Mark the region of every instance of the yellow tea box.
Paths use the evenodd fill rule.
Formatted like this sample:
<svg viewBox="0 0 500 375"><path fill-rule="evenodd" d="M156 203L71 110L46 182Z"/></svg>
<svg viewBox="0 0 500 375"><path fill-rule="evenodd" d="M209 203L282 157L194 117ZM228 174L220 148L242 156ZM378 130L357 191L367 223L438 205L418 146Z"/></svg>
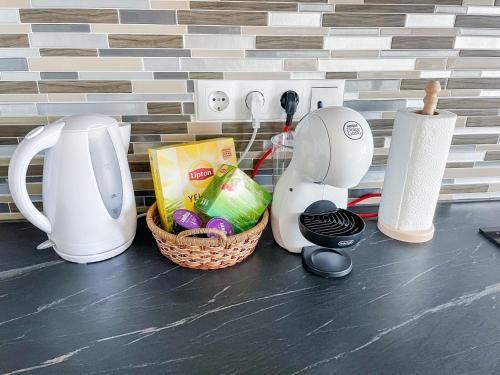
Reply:
<svg viewBox="0 0 500 375"><path fill-rule="evenodd" d="M172 231L173 227L173 211L181 208L192 210L195 202L211 181L214 175L222 164L237 165L234 143L233 138L219 138L192 143L169 146L157 147L148 149L154 186L160 217L165 230Z"/></svg>

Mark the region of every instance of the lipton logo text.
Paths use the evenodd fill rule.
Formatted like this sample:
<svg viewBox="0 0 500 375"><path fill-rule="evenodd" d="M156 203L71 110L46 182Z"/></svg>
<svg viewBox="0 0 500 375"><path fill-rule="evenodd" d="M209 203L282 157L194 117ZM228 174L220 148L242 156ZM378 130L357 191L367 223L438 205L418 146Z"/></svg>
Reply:
<svg viewBox="0 0 500 375"><path fill-rule="evenodd" d="M211 168L199 168L190 172L189 173L189 180L201 181L213 176L214 174L213 169Z"/></svg>

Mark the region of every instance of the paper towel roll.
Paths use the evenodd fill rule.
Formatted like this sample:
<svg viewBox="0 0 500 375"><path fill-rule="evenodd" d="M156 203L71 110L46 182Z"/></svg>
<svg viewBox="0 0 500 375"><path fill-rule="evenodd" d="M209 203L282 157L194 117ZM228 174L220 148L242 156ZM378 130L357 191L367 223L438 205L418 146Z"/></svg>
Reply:
<svg viewBox="0 0 500 375"><path fill-rule="evenodd" d="M446 111L436 111L435 115L421 115L417 109L406 109L398 111L396 115L380 205L378 227L384 234L399 240L409 242L424 242L430 240L434 233L433 218L439 195L442 180L455 127L456 114Z"/></svg>

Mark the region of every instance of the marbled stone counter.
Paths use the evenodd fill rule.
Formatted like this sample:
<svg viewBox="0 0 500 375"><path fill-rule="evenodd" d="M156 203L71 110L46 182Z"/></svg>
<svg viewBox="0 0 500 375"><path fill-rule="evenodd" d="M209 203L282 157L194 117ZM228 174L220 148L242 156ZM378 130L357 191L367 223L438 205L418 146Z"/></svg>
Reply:
<svg viewBox="0 0 500 375"><path fill-rule="evenodd" d="M342 279L324 279L310 274L302 268L300 256L292 255L277 247L269 230L265 233L254 255L238 266L220 271L196 271L177 267L159 253L143 219L139 223L138 234L133 246L125 253L108 261L86 265L71 264L59 259L52 250L35 251L34 247L45 238L43 233L26 223L0 223L0 373L69 374L129 373L230 374L500 374L500 368L500 279L500 250L478 234L478 227L500 225L500 202L442 204L436 217L436 236L425 245L404 244L387 238L377 230L374 221L369 222L363 240L350 250L353 260L353 273Z"/></svg>

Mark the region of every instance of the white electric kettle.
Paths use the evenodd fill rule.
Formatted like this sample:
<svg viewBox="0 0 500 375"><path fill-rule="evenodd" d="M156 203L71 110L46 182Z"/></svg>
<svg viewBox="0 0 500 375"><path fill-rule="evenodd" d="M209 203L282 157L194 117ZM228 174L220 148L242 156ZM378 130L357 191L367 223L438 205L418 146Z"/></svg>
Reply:
<svg viewBox="0 0 500 375"><path fill-rule="evenodd" d="M13 200L26 219L48 234L49 240L41 244L37 248L53 247L59 256L71 262L86 263L104 260L120 254L128 248L134 239L136 228L136 207L131 177L127 159L127 155L130 136L130 124L119 125L115 119L101 115L78 115L64 118L45 126L35 128L27 134L12 156L8 172L9 187ZM43 150L45 150L43 174L43 213L37 210L29 198L26 183L26 175L30 160Z"/></svg>

